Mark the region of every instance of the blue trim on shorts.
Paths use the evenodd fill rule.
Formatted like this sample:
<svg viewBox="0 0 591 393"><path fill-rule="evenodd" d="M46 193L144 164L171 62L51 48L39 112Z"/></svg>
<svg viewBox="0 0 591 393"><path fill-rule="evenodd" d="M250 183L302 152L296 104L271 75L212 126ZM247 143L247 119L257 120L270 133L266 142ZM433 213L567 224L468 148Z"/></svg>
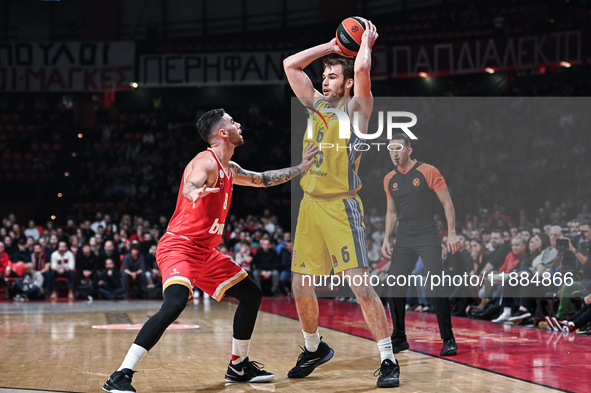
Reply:
<svg viewBox="0 0 591 393"><path fill-rule="evenodd" d="M365 229L363 225L363 216L359 202L356 198L348 198L343 200L349 223L352 232L357 258L358 267L369 267L366 244Z"/></svg>

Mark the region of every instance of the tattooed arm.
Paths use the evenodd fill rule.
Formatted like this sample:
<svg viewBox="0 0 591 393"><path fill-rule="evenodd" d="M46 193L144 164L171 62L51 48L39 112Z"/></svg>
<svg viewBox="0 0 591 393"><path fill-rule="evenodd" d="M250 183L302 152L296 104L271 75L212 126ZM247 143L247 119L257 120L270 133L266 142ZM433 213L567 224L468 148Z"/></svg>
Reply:
<svg viewBox="0 0 591 393"><path fill-rule="evenodd" d="M302 161L299 165L292 167L266 171L264 172L256 172L243 169L239 165L232 161L230 161L230 166L233 173L233 183L239 185L257 187L268 187L284 183L290 180L294 177L306 171L315 161L314 155L318 152L318 148L310 143L306 148Z"/></svg>

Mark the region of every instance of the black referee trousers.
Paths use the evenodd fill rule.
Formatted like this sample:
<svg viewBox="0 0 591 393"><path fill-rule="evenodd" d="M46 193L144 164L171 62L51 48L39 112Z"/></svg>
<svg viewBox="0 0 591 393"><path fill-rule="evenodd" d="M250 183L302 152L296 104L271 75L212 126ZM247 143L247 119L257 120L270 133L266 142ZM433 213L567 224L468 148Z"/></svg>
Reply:
<svg viewBox="0 0 591 393"><path fill-rule="evenodd" d="M425 270L423 276L430 270L430 275L441 275L443 270L442 257L442 247L440 235L435 225L423 226L414 226L408 223L400 222L397 234L397 239L393 249L392 260L390 274L394 276L404 275L408 278L412 272L419 256L422 258ZM442 287L438 286L433 288L430 294L431 300L435 309L441 338L445 340L453 337L449 296ZM405 309L407 286L402 287L394 286L387 289L392 297L388 297L392 319L394 325L393 338L405 338ZM430 288L430 281L425 284Z"/></svg>

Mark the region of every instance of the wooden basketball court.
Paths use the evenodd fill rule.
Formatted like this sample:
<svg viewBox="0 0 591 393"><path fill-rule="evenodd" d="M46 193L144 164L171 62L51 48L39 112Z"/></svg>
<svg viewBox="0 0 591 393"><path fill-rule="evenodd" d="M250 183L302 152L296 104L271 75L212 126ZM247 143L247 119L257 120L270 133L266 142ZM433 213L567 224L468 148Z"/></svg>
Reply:
<svg viewBox="0 0 591 393"><path fill-rule="evenodd" d="M379 366L379 354L365 327L358 305L321 299L321 326L320 333L335 350L334 358L305 379L291 380L285 376L298 357L303 340L292 298L265 298L263 303L251 345L250 358L264 364L266 369L276 374L276 381L264 384L230 384L223 380L230 357L233 314L236 306L233 302L199 301L189 305L175 324L139 365L133 383L138 392L315 392L363 392L376 390L374 372ZM407 313L411 350L396 355L401 367L401 392L504 392L587 391L591 381L591 337L557 334L536 329L520 328L454 318L454 328L459 348L458 357L444 358L437 356L441 345L434 315ZM77 302L0 303L0 392L99 392L105 380L120 364L139 328L161 306L159 301Z"/></svg>

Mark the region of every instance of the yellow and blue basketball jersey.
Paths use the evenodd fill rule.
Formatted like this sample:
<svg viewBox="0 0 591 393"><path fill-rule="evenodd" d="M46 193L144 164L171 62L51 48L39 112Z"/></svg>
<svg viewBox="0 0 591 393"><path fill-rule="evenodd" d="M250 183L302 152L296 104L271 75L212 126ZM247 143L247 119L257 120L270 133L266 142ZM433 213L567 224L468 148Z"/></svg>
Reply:
<svg viewBox="0 0 591 393"><path fill-rule="evenodd" d="M305 150L306 143L311 142L323 148L317 153L315 164L303 174L300 183L304 192L314 197L328 197L340 195L355 194L361 187L361 181L357 173L361 156L361 151L355 151L354 146L361 141L351 128L347 139L339 139L339 122L336 115L316 112L314 117L312 138L308 138L308 132L305 133L303 144ZM315 110L330 107L328 101L320 100L315 105ZM349 115L347 104L339 108Z"/></svg>
<svg viewBox="0 0 591 393"><path fill-rule="evenodd" d="M350 127L347 139L339 139L339 121L336 115L319 112L320 109L330 107L329 102L321 100L316 103L311 139L306 131L303 143L304 148L309 141L318 146L331 146L318 152L315 163L302 177L300 183L305 194L300 206L293 250L292 263L292 272L313 275L327 275L332 271L336 273L353 268L368 267L365 231L363 220L363 205L356 192L361 188L361 181L357 173L362 152L356 150L352 147L361 141ZM347 104L339 108L349 115Z"/></svg>

